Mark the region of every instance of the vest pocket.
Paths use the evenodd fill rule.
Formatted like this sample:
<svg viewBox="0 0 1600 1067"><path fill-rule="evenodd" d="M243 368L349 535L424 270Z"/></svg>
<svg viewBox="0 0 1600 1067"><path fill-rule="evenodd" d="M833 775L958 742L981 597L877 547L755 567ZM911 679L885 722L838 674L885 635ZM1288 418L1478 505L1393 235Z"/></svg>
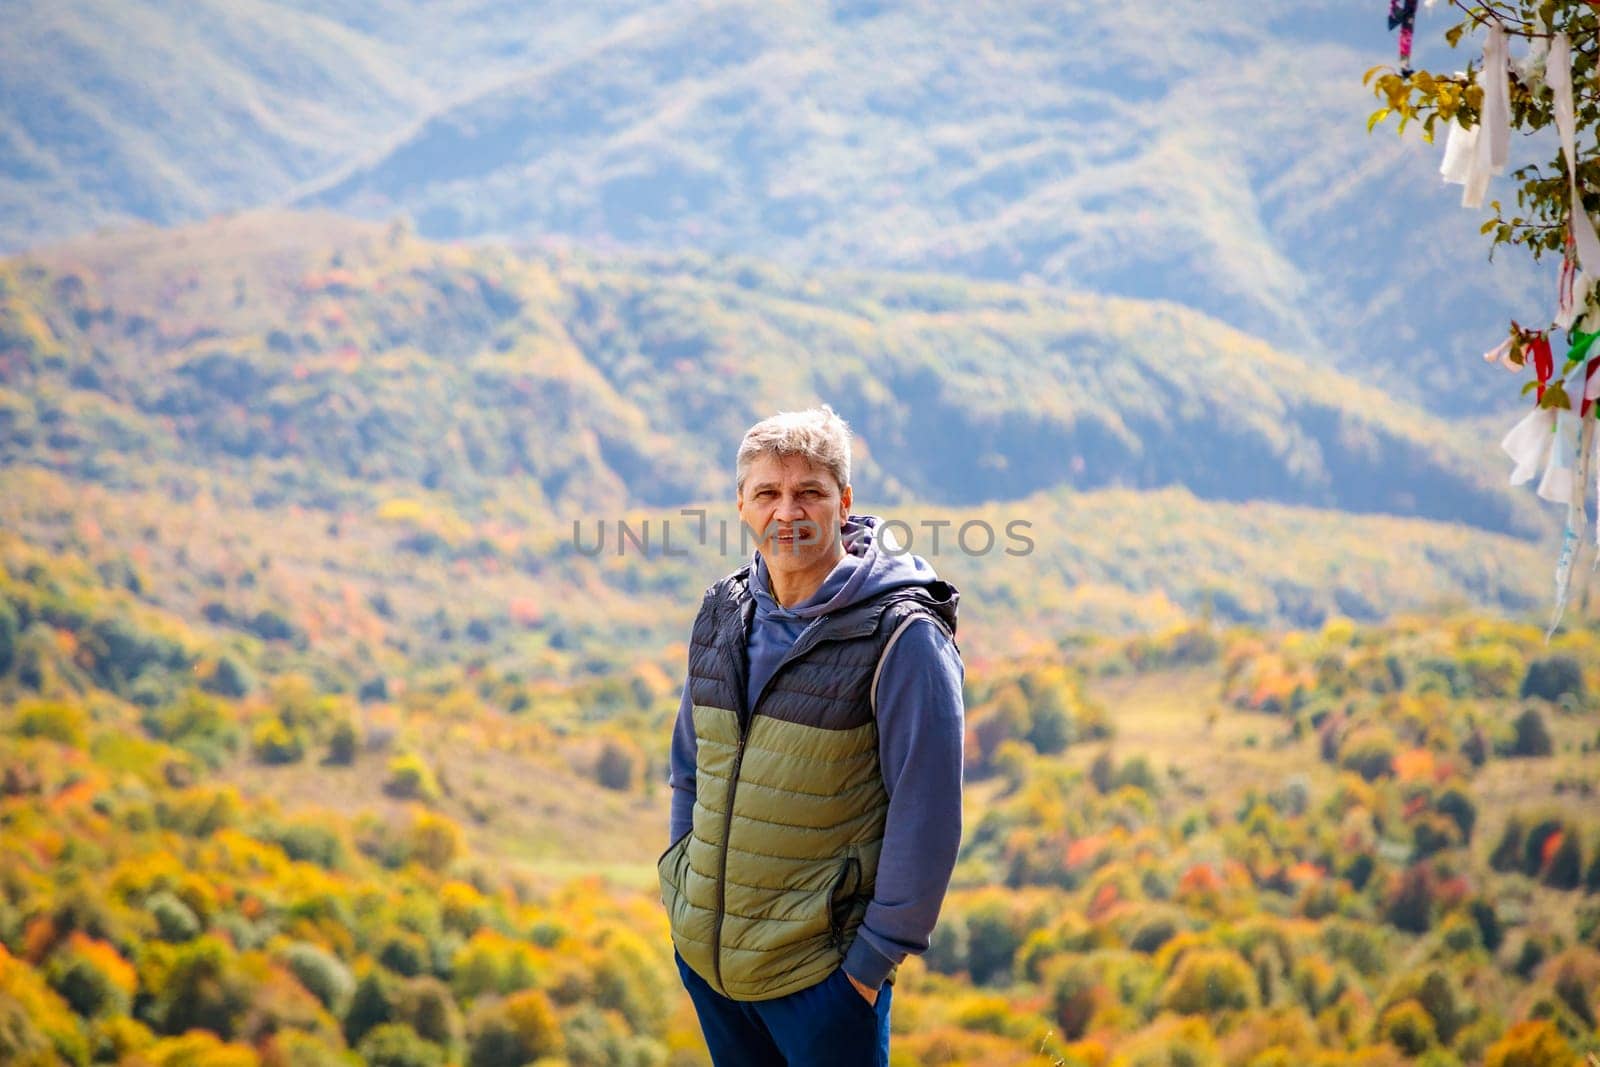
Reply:
<svg viewBox="0 0 1600 1067"><path fill-rule="evenodd" d="M670 916L675 915L674 901L682 891L681 876L681 866L683 857L687 855L687 844L693 836L692 830L681 835L657 860L657 869L662 901Z"/></svg>
<svg viewBox="0 0 1600 1067"><path fill-rule="evenodd" d="M861 865L858 856L850 855L844 861L831 889L830 896L830 938L835 945L842 943L846 925L850 919L856 896L861 888Z"/></svg>
<svg viewBox="0 0 1600 1067"><path fill-rule="evenodd" d="M657 862L658 872L661 868L663 863L671 853L687 840L693 831L691 826L691 829L682 834L669 845L659 856Z"/></svg>

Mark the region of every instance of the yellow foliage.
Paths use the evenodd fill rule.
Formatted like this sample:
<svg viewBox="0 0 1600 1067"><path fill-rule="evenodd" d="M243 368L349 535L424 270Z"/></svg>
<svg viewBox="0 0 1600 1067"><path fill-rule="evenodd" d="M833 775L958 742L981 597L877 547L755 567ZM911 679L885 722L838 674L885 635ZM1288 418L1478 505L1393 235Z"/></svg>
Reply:
<svg viewBox="0 0 1600 1067"><path fill-rule="evenodd" d="M16 1018L8 1008L19 1010L27 1028L21 1034L0 1036L7 1040L19 1042L21 1052L31 1057L35 1051L44 1052L43 1041L48 1041L53 1049L67 1059L80 1059L86 1052L75 1014L67 1003L25 962L14 957L0 943L0 1019ZM41 1057L36 1063L52 1062Z"/></svg>
<svg viewBox="0 0 1600 1067"><path fill-rule="evenodd" d="M446 925L464 934L468 934L485 923L491 903L474 885L458 880L451 880L446 882L439 892L441 915Z"/></svg>
<svg viewBox="0 0 1600 1067"><path fill-rule="evenodd" d="M261 1067L261 1061L256 1052L247 1045L226 1043L211 1032L196 1030L177 1037L164 1038L124 1060L120 1067Z"/></svg>
<svg viewBox="0 0 1600 1067"><path fill-rule="evenodd" d="M455 953L451 969L453 990L465 1001L490 993L507 994L536 985L546 970L540 957L541 953L525 940L509 937L492 929L480 929Z"/></svg>
<svg viewBox="0 0 1600 1067"><path fill-rule="evenodd" d="M404 836L409 856L416 862L431 870L443 872L464 849L464 840L460 830L450 819L425 810L417 809Z"/></svg>
<svg viewBox="0 0 1600 1067"><path fill-rule="evenodd" d="M1554 1024L1550 1020L1540 1019L1523 1021L1512 1026L1502 1038L1489 1047L1485 1054L1484 1067L1568 1067L1575 1062L1575 1054Z"/></svg>

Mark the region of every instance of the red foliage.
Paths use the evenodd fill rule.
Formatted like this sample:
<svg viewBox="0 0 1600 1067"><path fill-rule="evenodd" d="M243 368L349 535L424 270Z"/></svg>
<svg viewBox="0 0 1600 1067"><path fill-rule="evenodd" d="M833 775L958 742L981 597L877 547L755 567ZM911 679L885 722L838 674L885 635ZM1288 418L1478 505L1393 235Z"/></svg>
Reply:
<svg viewBox="0 0 1600 1067"><path fill-rule="evenodd" d="M1541 847L1541 872L1549 869L1556 854L1563 842L1566 833L1561 830L1557 830L1548 836Z"/></svg>
<svg viewBox="0 0 1600 1067"><path fill-rule="evenodd" d="M1191 867L1184 872L1179 881L1178 890L1180 895L1191 893L1213 893L1219 891L1222 887L1221 879L1211 865L1202 863Z"/></svg>

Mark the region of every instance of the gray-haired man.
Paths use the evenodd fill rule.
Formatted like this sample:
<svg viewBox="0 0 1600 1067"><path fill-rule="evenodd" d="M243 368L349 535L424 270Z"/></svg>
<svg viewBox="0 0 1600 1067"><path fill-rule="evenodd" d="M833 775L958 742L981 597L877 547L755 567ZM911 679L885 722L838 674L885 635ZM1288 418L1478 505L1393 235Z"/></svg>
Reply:
<svg viewBox="0 0 1600 1067"><path fill-rule="evenodd" d="M852 514L848 426L827 406L769 417L748 430L737 455L736 507L758 542L752 560L708 588L694 625L685 687L671 747L671 845L657 864L681 973L717 1065L887 1065L893 971L907 954L925 951L953 869L961 833L962 661L954 639L958 593L923 560L879 543L879 518Z"/></svg>

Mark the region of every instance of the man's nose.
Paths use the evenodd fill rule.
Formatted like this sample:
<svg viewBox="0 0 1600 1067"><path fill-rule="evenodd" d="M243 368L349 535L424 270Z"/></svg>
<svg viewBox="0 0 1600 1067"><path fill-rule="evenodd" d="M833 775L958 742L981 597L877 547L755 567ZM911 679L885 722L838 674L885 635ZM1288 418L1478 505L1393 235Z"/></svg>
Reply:
<svg viewBox="0 0 1600 1067"><path fill-rule="evenodd" d="M786 496L781 498L775 511L774 516L777 520L787 522L797 521L804 518L806 513L800 504L798 496Z"/></svg>

